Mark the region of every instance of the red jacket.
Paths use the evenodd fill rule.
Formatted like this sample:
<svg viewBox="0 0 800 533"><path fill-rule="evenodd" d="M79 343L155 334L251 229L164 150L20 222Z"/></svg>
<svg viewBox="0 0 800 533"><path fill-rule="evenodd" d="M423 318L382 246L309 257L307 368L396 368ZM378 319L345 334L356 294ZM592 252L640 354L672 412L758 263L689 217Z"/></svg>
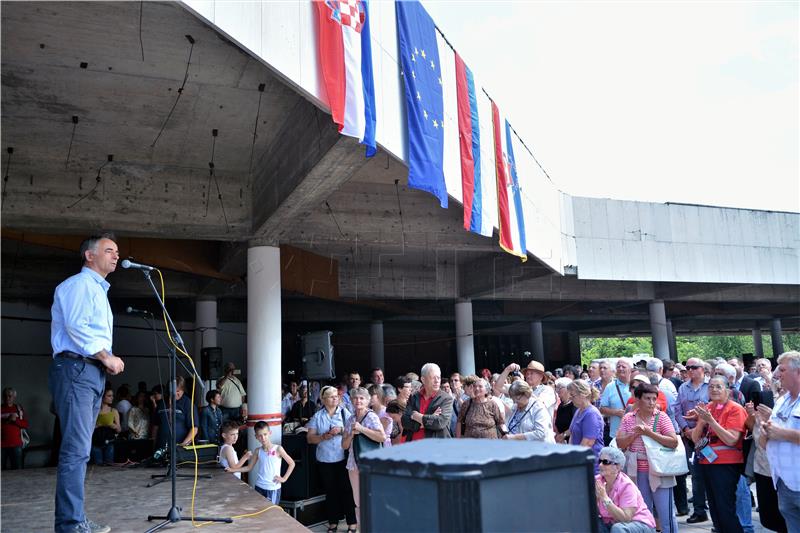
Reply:
<svg viewBox="0 0 800 533"><path fill-rule="evenodd" d="M21 407L17 405L8 406L2 404L2 425L1 423L2 431L0 441L1 448L13 448L22 447L21 430L29 426L28 420L24 417L24 413ZM19 417L12 422L11 418L11 414L15 414Z"/></svg>

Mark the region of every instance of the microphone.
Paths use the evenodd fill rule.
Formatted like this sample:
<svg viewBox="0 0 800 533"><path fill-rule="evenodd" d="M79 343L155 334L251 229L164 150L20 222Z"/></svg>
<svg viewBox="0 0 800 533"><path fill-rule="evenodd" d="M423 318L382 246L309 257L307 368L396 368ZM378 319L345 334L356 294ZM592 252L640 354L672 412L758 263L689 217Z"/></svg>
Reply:
<svg viewBox="0 0 800 533"><path fill-rule="evenodd" d="M140 316L150 316L154 315L149 311L141 310L128 306L126 310L127 313L131 315Z"/></svg>
<svg viewBox="0 0 800 533"><path fill-rule="evenodd" d="M130 268L142 270L147 271L151 271L156 268L151 266L133 262L125 258L121 263L122 268L128 269Z"/></svg>

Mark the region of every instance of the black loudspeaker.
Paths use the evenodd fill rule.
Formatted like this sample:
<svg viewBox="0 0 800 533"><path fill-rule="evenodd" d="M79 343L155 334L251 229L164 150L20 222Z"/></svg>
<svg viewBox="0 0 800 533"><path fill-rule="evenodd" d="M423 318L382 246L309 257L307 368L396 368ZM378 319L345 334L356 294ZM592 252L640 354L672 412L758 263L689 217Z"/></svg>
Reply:
<svg viewBox="0 0 800 533"><path fill-rule="evenodd" d="M359 460L362 531L407 532L412 524L415 532L511 531L566 531L597 532L597 509L594 488L594 456L586 448L537 442L475 439L426 439L367 453Z"/></svg>
<svg viewBox="0 0 800 533"><path fill-rule="evenodd" d="M222 376L223 372L222 362L223 358L222 348L216 347L207 347L201 349L201 377L205 380L210 380L218 378Z"/></svg>
<svg viewBox="0 0 800 533"><path fill-rule="evenodd" d="M303 375L309 379L335 379L335 368L333 358L333 348L331 342L332 331L319 331L305 334L301 337L302 343L302 351Z"/></svg>
<svg viewBox="0 0 800 533"><path fill-rule="evenodd" d="M316 458L316 445L308 444L304 433L297 435L283 435L281 444L285 450L295 462L295 468L291 476L281 487L281 501L298 501L305 500L324 493L319 477ZM286 466L284 462L282 476L285 472Z"/></svg>

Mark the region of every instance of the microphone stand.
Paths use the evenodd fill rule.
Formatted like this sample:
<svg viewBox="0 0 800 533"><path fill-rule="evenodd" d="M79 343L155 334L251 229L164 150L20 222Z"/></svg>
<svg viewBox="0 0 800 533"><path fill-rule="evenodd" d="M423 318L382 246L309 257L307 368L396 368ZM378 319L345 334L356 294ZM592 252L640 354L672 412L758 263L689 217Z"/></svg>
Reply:
<svg viewBox="0 0 800 533"><path fill-rule="evenodd" d="M176 422L175 407L175 394L176 372L175 361L178 361L187 373L196 374L185 363L177 358L175 347L169 344L160 336L158 336L159 340L167 347L171 364L170 378L171 386L171 398L172 406L170 410L170 439L171 443L170 454L170 459L167 472L166 474L157 474L151 475L150 478L159 480L147 484L148 488L155 486L167 480L177 478L192 479L196 476L192 474L183 474L177 473L175 444L176 440L175 427ZM209 474L198 474L198 478L210 479L213 477ZM182 340L180 345L183 347Z"/></svg>
<svg viewBox="0 0 800 533"><path fill-rule="evenodd" d="M182 521L196 520L202 522L218 522L233 523L232 518L196 517L187 517L181 515L182 508L177 506L176 487L176 435L174 435L176 423L176 369L177 353L174 347L170 345L170 391L171 407L170 412L172 431L170 442L170 460L169 473L171 481L171 507L165 516L158 516L148 515L147 521L162 519L163 521L147 531L146 533L153 533L170 524ZM172 320L158 291L151 278L151 270L142 270L168 322L168 326L175 335L175 343L185 352L186 348L180 335ZM198 379L197 372L193 371L193 379Z"/></svg>

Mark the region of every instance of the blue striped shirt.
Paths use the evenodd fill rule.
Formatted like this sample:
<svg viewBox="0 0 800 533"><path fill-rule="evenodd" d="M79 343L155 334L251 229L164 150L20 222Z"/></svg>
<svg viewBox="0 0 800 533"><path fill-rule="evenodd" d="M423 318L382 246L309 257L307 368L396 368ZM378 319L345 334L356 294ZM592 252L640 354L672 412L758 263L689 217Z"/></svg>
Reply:
<svg viewBox="0 0 800 533"><path fill-rule="evenodd" d="M678 391L678 400L675 409L675 417L679 427L682 430L687 427L691 429L694 428L697 422L696 420L685 420L684 415L694 408L699 403L709 403L708 386L708 381L705 380L699 387L695 388L691 381L684 382L680 387Z"/></svg>
<svg viewBox="0 0 800 533"><path fill-rule="evenodd" d="M67 350L89 358L104 349L112 353L113 316L107 295L110 285L100 274L89 268L84 266L79 273L68 278L56 287L52 309L51 344L54 355Z"/></svg>

